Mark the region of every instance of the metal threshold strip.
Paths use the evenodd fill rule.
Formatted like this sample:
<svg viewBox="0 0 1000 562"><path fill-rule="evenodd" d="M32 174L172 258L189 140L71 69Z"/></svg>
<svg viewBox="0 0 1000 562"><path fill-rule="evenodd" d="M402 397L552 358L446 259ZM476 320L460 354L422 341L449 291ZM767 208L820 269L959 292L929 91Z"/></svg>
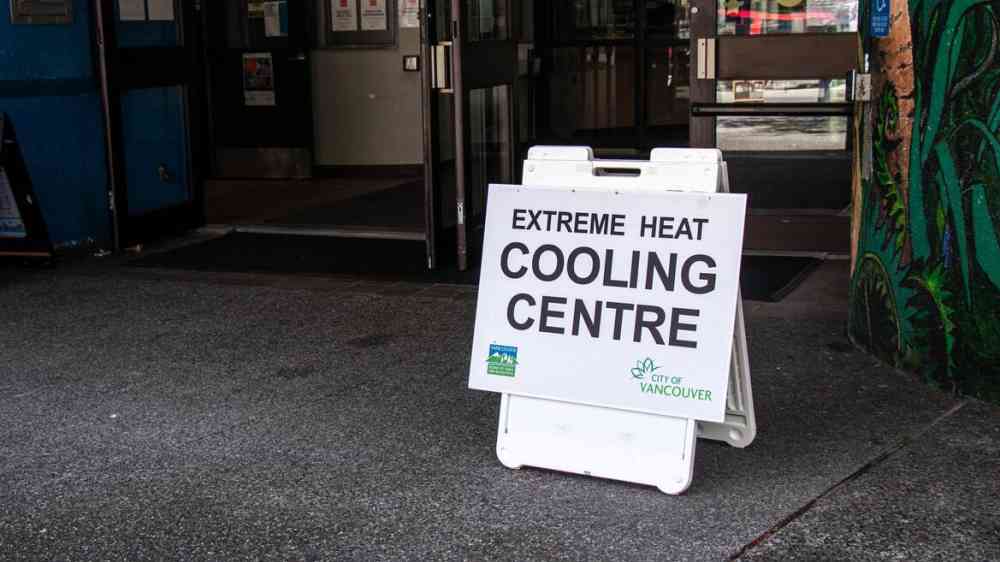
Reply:
<svg viewBox="0 0 1000 562"><path fill-rule="evenodd" d="M845 253L825 251L789 250L767 250L745 249L741 252L743 256L758 256L781 257L802 257L813 258L828 261L835 261L850 260L850 255Z"/></svg>
<svg viewBox="0 0 1000 562"><path fill-rule="evenodd" d="M850 206L843 209L821 208L751 208L749 210L750 215L763 216L813 217L842 217L849 218Z"/></svg>
<svg viewBox="0 0 1000 562"><path fill-rule="evenodd" d="M426 234L422 231L388 228L357 226L285 225L249 224L232 224L230 225L208 225L213 229L223 229L230 232L302 236L318 236L338 238L381 239L388 240L426 241Z"/></svg>

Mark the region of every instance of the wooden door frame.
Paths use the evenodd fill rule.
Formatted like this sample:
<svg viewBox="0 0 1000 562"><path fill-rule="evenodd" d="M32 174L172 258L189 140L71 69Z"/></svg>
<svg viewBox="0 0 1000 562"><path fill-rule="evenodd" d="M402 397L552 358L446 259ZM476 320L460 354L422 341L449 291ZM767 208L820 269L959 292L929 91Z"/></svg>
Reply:
<svg viewBox="0 0 1000 562"><path fill-rule="evenodd" d="M698 39L710 39L715 40L717 36L718 0L691 0L689 7L690 34L689 39L689 103L706 102L715 102L717 83L714 75L710 78L699 78L698 58ZM694 148L716 148L716 121L714 116L696 117L693 112L689 122L689 147Z"/></svg>

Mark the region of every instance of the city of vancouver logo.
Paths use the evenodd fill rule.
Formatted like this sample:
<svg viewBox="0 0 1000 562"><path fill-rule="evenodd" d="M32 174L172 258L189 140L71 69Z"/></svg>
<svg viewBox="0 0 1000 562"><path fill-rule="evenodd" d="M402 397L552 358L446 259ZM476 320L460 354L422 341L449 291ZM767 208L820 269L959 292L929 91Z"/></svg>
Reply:
<svg viewBox="0 0 1000 562"><path fill-rule="evenodd" d="M630 371L632 378L639 383L640 392L644 394L657 395L665 398L694 400L699 401L712 401L712 394L710 390L687 385L682 377L657 373L661 366L656 365L652 359L648 357L637 361Z"/></svg>
<svg viewBox="0 0 1000 562"><path fill-rule="evenodd" d="M489 351L489 355L487 359L487 373L491 375L514 377L518 363L517 358L517 347L507 346L494 344L490 344Z"/></svg>
<svg viewBox="0 0 1000 562"><path fill-rule="evenodd" d="M645 380L661 367L655 365L652 359L647 357L646 359L637 361L636 366L631 369L631 373L634 378L640 380Z"/></svg>

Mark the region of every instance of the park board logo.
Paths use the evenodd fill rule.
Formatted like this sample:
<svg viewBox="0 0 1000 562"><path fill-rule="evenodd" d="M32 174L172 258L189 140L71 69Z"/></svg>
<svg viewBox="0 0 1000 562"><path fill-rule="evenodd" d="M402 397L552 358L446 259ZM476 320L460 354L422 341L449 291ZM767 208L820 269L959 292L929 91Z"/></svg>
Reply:
<svg viewBox="0 0 1000 562"><path fill-rule="evenodd" d="M516 367L518 363L517 358L517 349L516 347L491 344L489 348L489 356L487 360L487 374L510 377L515 377Z"/></svg>

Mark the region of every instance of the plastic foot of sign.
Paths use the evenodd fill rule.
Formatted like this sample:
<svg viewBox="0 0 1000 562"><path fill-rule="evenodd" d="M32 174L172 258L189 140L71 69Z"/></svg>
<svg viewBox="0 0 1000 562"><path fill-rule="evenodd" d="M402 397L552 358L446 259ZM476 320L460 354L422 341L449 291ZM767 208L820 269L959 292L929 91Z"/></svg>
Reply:
<svg viewBox="0 0 1000 562"><path fill-rule="evenodd" d="M503 466L514 469L529 466L654 486L665 493L674 495L682 493L691 485L697 433L694 420L508 394L502 394L496 452Z"/></svg>
<svg viewBox="0 0 1000 562"><path fill-rule="evenodd" d="M756 434L756 426L751 384L747 342L744 321L742 299L740 298L737 303L735 330L729 381L725 421L717 423L711 422L699 422L699 437L712 440L724 442L734 447L745 448L754 441Z"/></svg>

